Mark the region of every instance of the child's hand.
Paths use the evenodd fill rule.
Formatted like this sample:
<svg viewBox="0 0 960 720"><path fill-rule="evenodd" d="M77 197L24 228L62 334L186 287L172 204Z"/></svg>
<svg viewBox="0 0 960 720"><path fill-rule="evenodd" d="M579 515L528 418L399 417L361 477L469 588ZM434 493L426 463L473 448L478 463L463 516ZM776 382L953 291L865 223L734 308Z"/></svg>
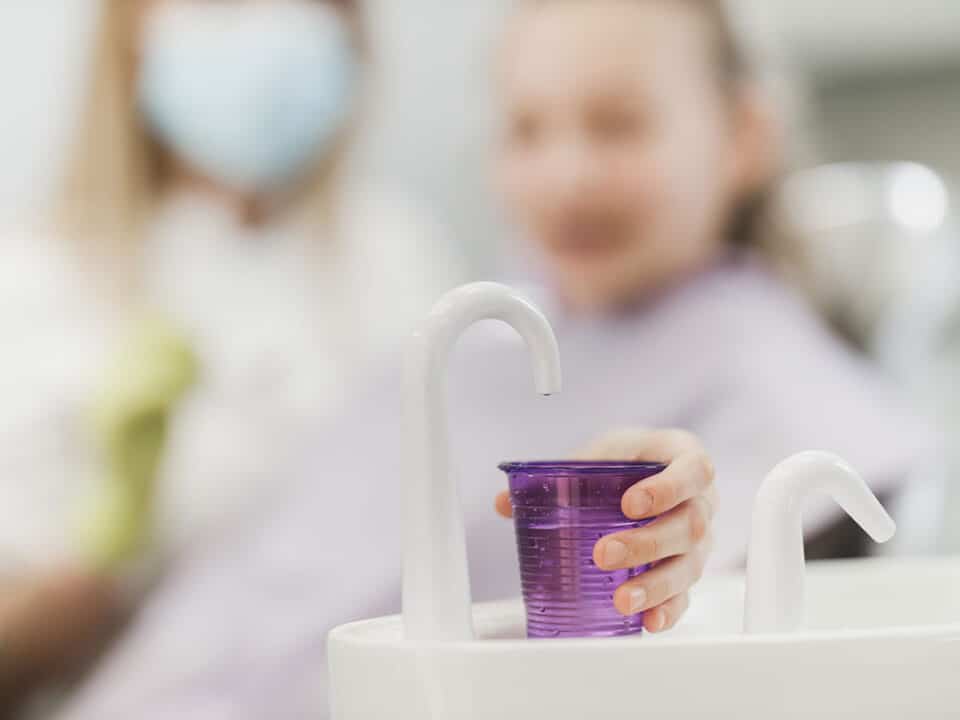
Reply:
<svg viewBox="0 0 960 720"><path fill-rule="evenodd" d="M622 510L630 519L639 520L658 517L654 523L643 528L610 535L599 540L594 550L594 562L603 570L626 569L656 563L650 571L622 585L615 593L614 602L619 612L628 616L644 611L645 629L655 633L672 628L680 619L688 607L688 591L702 576L711 543L711 525L716 506L713 466L698 439L689 432L678 430L624 430L604 436L588 448L579 459L659 462L669 465L663 473L637 484L623 496ZM501 493L496 502L498 512L507 518L512 515L509 493Z"/></svg>

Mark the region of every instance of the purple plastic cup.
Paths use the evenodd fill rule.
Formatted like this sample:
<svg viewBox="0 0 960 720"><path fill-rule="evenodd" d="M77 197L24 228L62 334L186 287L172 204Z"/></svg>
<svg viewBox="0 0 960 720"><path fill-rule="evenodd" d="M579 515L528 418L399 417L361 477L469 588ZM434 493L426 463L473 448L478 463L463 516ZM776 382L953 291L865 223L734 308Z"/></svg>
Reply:
<svg viewBox="0 0 960 720"><path fill-rule="evenodd" d="M527 616L527 634L529 638L555 638L612 637L642 633L643 614L623 617L613 606L614 591L624 582L645 572L649 566L612 572L601 571L593 562L593 549L599 539L613 533L641 527L653 521L632 521L621 512L622 495L632 486L663 471L666 466L650 463L592 462L503 463L500 467L509 477L523 592Z"/></svg>

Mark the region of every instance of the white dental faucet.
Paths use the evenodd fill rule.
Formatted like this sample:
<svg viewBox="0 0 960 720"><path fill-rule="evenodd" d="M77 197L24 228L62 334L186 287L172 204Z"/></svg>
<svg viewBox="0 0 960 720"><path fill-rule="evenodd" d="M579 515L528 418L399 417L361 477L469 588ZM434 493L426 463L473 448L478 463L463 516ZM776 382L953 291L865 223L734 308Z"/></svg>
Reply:
<svg viewBox="0 0 960 720"><path fill-rule="evenodd" d="M404 624L407 641L465 641L473 639L466 541L458 490L449 468L445 394L446 367L450 350L465 329L482 320L497 319L513 327L523 337L532 358L536 389L542 395L552 395L561 390L561 373L558 344L550 324L540 311L509 287L492 283L477 283L449 292L433 309L411 343L406 365L407 449L403 592ZM434 538L447 538L446 544L434 543Z"/></svg>
<svg viewBox="0 0 960 720"><path fill-rule="evenodd" d="M776 633L796 631L803 625L805 610L805 566L801 512L804 502L815 493L828 493L876 542L883 543L892 538L896 530L895 523L860 476L838 456L822 452L804 452L781 463L765 478L755 503L748 558L744 628L747 633Z"/></svg>

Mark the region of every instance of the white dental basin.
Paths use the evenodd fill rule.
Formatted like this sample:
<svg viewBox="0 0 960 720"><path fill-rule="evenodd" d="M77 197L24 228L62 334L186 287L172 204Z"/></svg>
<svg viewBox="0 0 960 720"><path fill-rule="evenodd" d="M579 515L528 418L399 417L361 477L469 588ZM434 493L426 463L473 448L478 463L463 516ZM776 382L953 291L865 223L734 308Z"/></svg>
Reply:
<svg viewBox="0 0 960 720"><path fill-rule="evenodd" d="M892 520L854 469L830 453L805 452L785 460L766 477L757 498L746 574L709 579L697 587L690 612L678 628L664 635L582 640L527 640L523 604L519 601L471 606L462 512L448 466L442 380L446 354L464 327L484 318L497 318L513 325L528 342L538 391L547 394L560 390L559 352L549 324L539 311L508 288L484 283L456 290L441 301L411 344L407 376L409 451L405 507L404 614L341 626L329 634L332 709L334 720L610 720L678 718L722 720L960 718L960 560L875 561L804 566L800 510L810 493L826 492L878 542L885 542L896 531Z"/></svg>
<svg viewBox="0 0 960 720"><path fill-rule="evenodd" d="M718 718L736 720L791 718L895 719L960 717L960 560L879 561L814 564L808 570L808 630L783 635L742 635L744 576L708 579L697 589L688 617L672 633L611 640L524 640L524 607L519 600L474 607L475 642L414 645L405 640L401 616L361 622L338 629L329 637L336 718L424 718L530 720L585 720L591 718Z"/></svg>
<svg viewBox="0 0 960 720"><path fill-rule="evenodd" d="M870 630L900 630L914 628L960 625L960 558L911 558L824 562L809 564L806 569L807 593L804 634L814 633ZM711 578L701 583L694 592L692 605L682 625L675 630L674 637L699 636L741 632L745 585L744 575L738 574ZM960 672L960 654L957 659Z"/></svg>

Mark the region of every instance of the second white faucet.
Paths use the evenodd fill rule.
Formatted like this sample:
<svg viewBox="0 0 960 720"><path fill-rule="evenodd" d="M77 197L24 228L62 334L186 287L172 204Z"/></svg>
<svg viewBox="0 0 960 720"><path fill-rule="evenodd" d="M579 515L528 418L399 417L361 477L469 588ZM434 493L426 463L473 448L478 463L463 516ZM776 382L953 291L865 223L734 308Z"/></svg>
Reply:
<svg viewBox="0 0 960 720"><path fill-rule="evenodd" d="M755 501L747 570L744 629L748 633L794 632L802 626L805 609L804 581L805 565L801 512L805 501L815 494L824 493L830 496L876 541L882 543L891 539L896 531L895 523L858 473L839 457L825 452L803 452L777 465L766 478Z"/></svg>

